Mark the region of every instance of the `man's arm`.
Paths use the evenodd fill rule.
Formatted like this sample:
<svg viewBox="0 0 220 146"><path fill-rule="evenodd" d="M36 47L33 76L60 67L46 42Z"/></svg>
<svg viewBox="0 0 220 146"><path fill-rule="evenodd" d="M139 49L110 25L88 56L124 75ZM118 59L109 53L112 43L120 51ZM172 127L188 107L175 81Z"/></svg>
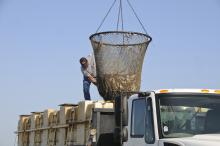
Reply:
<svg viewBox="0 0 220 146"><path fill-rule="evenodd" d="M83 75L89 79L89 81L90 81L94 84L96 85L97 82L95 77L94 77L84 69L81 67L81 71Z"/></svg>
<svg viewBox="0 0 220 146"><path fill-rule="evenodd" d="M96 85L97 81L96 82L96 77L95 79L92 75L88 74L88 76L87 76L90 81L94 84Z"/></svg>

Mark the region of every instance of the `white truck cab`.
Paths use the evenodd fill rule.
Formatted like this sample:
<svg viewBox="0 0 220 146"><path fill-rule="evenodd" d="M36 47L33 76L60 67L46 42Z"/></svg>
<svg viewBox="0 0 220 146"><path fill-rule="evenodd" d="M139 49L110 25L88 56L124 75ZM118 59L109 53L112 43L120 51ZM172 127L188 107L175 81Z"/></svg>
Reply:
<svg viewBox="0 0 220 146"><path fill-rule="evenodd" d="M148 94L143 96L142 94L136 95L131 96L128 100L128 114L129 112L127 130L128 132L127 137L127 141L122 145L127 146L220 146L220 90L194 89L169 89L167 90L162 90L152 91Z"/></svg>

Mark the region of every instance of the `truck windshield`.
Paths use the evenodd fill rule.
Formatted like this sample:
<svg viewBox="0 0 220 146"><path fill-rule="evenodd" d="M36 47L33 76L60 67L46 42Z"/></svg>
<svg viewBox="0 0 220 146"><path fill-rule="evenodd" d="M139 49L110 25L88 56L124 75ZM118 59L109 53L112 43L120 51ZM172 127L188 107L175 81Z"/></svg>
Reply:
<svg viewBox="0 0 220 146"><path fill-rule="evenodd" d="M195 135L200 134L207 134L220 133L220 95L212 94L180 94L182 95L176 94L160 94L157 99L158 99L159 110L160 120L159 124L161 128L161 133L163 138L180 137L186 137Z"/></svg>

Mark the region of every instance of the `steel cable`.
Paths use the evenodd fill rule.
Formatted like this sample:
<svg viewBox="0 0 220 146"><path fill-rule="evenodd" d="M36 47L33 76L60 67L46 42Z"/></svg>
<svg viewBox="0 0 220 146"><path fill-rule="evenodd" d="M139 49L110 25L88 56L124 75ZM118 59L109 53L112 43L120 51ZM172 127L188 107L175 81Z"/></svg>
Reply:
<svg viewBox="0 0 220 146"><path fill-rule="evenodd" d="M102 20L97 30L96 29L96 33L97 33L103 24L105 20L109 14L116 2L116 0L114 0L114 1L108 11L105 16Z"/></svg>
<svg viewBox="0 0 220 146"><path fill-rule="evenodd" d="M142 28L147 35L148 35L148 34L145 28L137 14L131 4L129 0L127 0L128 4L132 10L135 16L139 22Z"/></svg>

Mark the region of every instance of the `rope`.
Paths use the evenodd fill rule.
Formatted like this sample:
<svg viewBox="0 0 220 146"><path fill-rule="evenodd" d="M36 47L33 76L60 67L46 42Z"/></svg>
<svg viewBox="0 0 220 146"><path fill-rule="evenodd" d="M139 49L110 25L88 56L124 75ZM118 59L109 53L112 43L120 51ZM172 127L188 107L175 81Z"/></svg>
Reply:
<svg viewBox="0 0 220 146"><path fill-rule="evenodd" d="M119 0L119 6L118 10L117 25L116 30L118 31L119 29L119 25L121 20L121 28L123 32L124 30L124 26L123 13L123 9L122 0ZM127 0L127 2L129 6L134 14L136 18L140 24L145 33L148 35L148 34L143 24L137 14L129 0ZM99 26L96 31L96 33L99 31L107 17L111 11L117 0L114 0L114 1L111 6L107 12L105 16L102 20ZM124 41L124 36L123 39Z"/></svg>
<svg viewBox="0 0 220 146"><path fill-rule="evenodd" d="M73 146L73 133L74 125L71 126L70 141Z"/></svg>
<svg viewBox="0 0 220 146"><path fill-rule="evenodd" d="M120 6L121 12L121 16L122 28L122 32L124 30L123 17L123 11L122 0L120 0Z"/></svg>
<svg viewBox="0 0 220 146"><path fill-rule="evenodd" d="M135 16L139 22L142 28L147 35L148 35L148 34L145 28L137 14L131 4L129 0L127 0L128 4L132 10Z"/></svg>
<svg viewBox="0 0 220 146"><path fill-rule="evenodd" d="M73 133L74 125L72 125L70 126L68 131L69 131L71 132L67 134L69 134L68 137L69 137L68 140L68 144L70 145L74 144L71 142L73 142L72 138L73 140L73 135L72 137Z"/></svg>
<svg viewBox="0 0 220 146"><path fill-rule="evenodd" d="M57 142L57 129L58 128L54 129L53 133L54 131L53 135L54 133L53 137L54 135L53 139L54 137L53 141L53 145L56 146ZM56 112L55 116L54 114L55 125L59 125L59 118L58 114L59 116L59 112L60 111Z"/></svg>
<svg viewBox="0 0 220 146"><path fill-rule="evenodd" d="M114 1L108 11L103 19L100 24L97 30L96 29L96 33L97 33L103 24L105 20L109 14L114 5L115 5L116 1L117 0L114 0Z"/></svg>
<svg viewBox="0 0 220 146"><path fill-rule="evenodd" d="M122 0L120 0L119 9L118 7L119 11L118 9L118 14L117 27L117 32L119 28L120 19L121 20L121 24L122 26L121 27L123 28L121 28L123 32L124 28L123 15L123 11Z"/></svg>
<svg viewBox="0 0 220 146"><path fill-rule="evenodd" d="M121 17L122 27L122 31L124 31L124 27L123 16L123 11L122 0L120 0L120 5L121 13ZM125 41L124 40L124 33L123 36L123 45Z"/></svg>
<svg viewBox="0 0 220 146"><path fill-rule="evenodd" d="M119 24L120 20L120 15L121 11L120 6L121 2L119 5L118 12L117 25L116 31L117 30L118 31Z"/></svg>

